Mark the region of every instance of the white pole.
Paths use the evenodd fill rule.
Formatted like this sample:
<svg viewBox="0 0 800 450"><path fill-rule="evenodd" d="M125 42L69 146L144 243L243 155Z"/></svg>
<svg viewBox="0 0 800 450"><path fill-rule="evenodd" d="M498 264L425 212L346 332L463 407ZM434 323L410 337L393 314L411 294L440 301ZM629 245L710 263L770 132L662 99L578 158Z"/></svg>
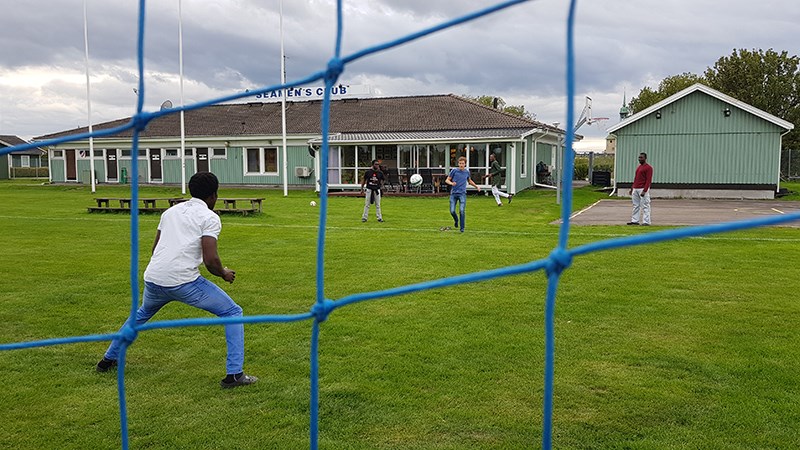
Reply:
<svg viewBox="0 0 800 450"><path fill-rule="evenodd" d="M180 100L180 105L182 109L184 105L184 85L183 62L182 24L182 19L181 0L178 0L179 30L179 56ZM180 138L181 146L180 152L181 158L181 189L182 195L186 195L186 182L185 159L185 132L184 111L180 110L180 130L181 134Z"/></svg>
<svg viewBox="0 0 800 450"><path fill-rule="evenodd" d="M92 133L91 103L90 94L89 56L88 37L87 0L83 0L84 26L85 59L86 77L87 103L87 115L88 129L89 133ZM91 191L93 194L96 190L95 181L96 176L95 171L94 150L93 143L93 139L90 135L89 140L89 146L91 170L90 174L91 178Z"/></svg>
<svg viewBox="0 0 800 450"><path fill-rule="evenodd" d="M287 146L286 117L286 90L283 90L281 97L282 117L282 137L283 175L284 197L288 196L288 175ZM285 84L285 59L284 48L283 25L283 7L282 9L283 0L280 0L280 27L281 71L281 85Z"/></svg>

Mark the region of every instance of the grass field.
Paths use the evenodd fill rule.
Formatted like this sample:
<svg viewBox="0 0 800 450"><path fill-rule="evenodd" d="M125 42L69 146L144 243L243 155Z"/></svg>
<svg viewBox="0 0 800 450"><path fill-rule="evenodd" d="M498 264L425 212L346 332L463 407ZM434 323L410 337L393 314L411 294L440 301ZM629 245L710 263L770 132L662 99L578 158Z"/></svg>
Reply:
<svg viewBox="0 0 800 450"><path fill-rule="evenodd" d="M560 449L791 449L800 447L800 276L800 229L768 228L604 252L577 258L563 276L557 298L553 446ZM539 448L541 440L544 347L543 334L544 273L535 273L353 305L334 312L320 328L320 449L498 449ZM143 331L129 351L126 379L131 448L220 449L308 449L310 323L246 325L246 370L262 379L256 386L222 391L217 383L224 374L224 334L220 326ZM130 216L121 214L87 214L93 195L86 186L44 186L19 180L0 182L0 343L114 332L129 314ZM385 198L385 223L359 222L363 199L331 198L326 248L326 297L331 298L530 261L547 256L557 242L559 208L551 191L525 191L501 209L485 196L468 198L466 233L440 232L438 227L452 225L446 199ZM0 448L33 449L117 448L121 447L116 376L93 371L107 343L87 343L0 352ZM236 283L224 287L248 315L306 313L313 302L318 209L308 205L313 193L221 188L220 196L266 196L263 214L247 217L224 216L219 246L223 263L238 272ZM638 228L589 226L573 230L570 246L646 231ZM140 273L144 270L159 216L140 216ZM171 303L155 320L208 316L185 305ZM575 192L574 210L605 196L585 188ZM146 196L179 196L179 188L143 188ZM125 196L125 188L100 186L97 195Z"/></svg>

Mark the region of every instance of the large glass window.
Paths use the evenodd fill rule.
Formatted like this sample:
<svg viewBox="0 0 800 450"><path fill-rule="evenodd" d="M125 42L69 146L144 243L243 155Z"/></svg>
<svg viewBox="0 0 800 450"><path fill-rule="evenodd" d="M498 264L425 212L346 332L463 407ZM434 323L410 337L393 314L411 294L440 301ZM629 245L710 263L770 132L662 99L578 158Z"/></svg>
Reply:
<svg viewBox="0 0 800 450"><path fill-rule="evenodd" d="M375 159L380 160L382 165L388 168L393 168L397 167L397 147L393 145L389 146L376 146L375 151Z"/></svg>
<svg viewBox="0 0 800 450"><path fill-rule="evenodd" d="M246 148L246 155L247 173L253 174L258 173L278 173L277 152L277 147L270 147L268 148Z"/></svg>
<svg viewBox="0 0 800 450"><path fill-rule="evenodd" d="M372 148L369 146L340 146L342 147L331 148L329 159L329 183L336 184L355 184L359 183L360 178L365 170L371 167L372 155Z"/></svg>
<svg viewBox="0 0 800 450"><path fill-rule="evenodd" d="M328 168L328 184L341 184L340 172L341 174L340 163L340 147L330 147L329 153Z"/></svg>
<svg viewBox="0 0 800 450"><path fill-rule="evenodd" d="M465 149L465 144L449 144L449 150L450 166L454 168L458 167L458 158L462 156L466 156Z"/></svg>
<svg viewBox="0 0 800 450"><path fill-rule="evenodd" d="M447 163L447 154L448 144L437 144L430 146L430 167L435 168L442 168L446 167Z"/></svg>
<svg viewBox="0 0 800 450"><path fill-rule="evenodd" d="M278 152L277 148L263 148L265 172L274 173L278 173Z"/></svg>
<svg viewBox="0 0 800 450"><path fill-rule="evenodd" d="M415 168L416 166L412 161L413 145L399 145L399 162L398 167L403 168Z"/></svg>

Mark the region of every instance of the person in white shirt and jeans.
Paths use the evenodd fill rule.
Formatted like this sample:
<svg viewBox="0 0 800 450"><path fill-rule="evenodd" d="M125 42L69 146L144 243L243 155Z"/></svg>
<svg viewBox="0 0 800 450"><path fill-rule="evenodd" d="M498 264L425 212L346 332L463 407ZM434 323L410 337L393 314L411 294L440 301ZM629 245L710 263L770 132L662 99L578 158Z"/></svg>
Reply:
<svg viewBox="0 0 800 450"><path fill-rule="evenodd" d="M198 172L191 177L188 185L192 198L170 208L161 215L150 261L144 273L144 288L142 305L137 309L135 323L137 327L145 323L169 302L176 300L212 313L219 317L241 317L244 311L223 290L200 275L198 267L202 262L210 273L230 283L235 281L235 272L222 265L217 248L217 240L221 230L221 220L213 210L218 197L217 193L219 184L216 176L209 172ZM225 331L227 347L226 376L220 383L223 388L229 388L256 383L258 378L244 374L244 324L225 324ZM114 339L103 357L96 367L97 372L105 372L116 365L122 342ZM131 327L129 318L121 328Z"/></svg>

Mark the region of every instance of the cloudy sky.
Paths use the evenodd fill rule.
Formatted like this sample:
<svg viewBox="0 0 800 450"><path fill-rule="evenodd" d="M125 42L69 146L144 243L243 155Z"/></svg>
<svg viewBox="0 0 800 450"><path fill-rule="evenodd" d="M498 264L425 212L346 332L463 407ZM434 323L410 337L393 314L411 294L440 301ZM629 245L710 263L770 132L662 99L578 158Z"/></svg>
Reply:
<svg viewBox="0 0 800 450"><path fill-rule="evenodd" d="M583 147L600 148L605 129L617 122L624 91L630 100L645 86L655 87L662 78L685 72L701 73L735 48L787 50L791 55L800 55L800 4L795 0L634 0L580 0L576 25L577 83L576 114L583 108L586 95L593 99L593 116L611 119L578 130L586 139ZM526 3L350 64L340 78L340 83L369 87L375 95L388 96L427 94L491 95L501 97L510 105L522 105L544 123L566 122L565 69L565 26L569 2L562 0L539 0ZM27 138L87 125L86 66L84 56L83 0L0 0L5 22L0 31L0 133ZM184 52L184 101L189 103L280 83L279 0L181 0ZM136 46L138 2L131 0L87 0L92 121L99 122L130 116L135 108L137 83ZM491 0L345 0L343 56L493 4ZM283 21L287 79L297 79L324 68L334 50L335 0L284 0ZM145 44L145 109L154 110L166 99L180 103L178 0L150 0L147 5Z"/></svg>

